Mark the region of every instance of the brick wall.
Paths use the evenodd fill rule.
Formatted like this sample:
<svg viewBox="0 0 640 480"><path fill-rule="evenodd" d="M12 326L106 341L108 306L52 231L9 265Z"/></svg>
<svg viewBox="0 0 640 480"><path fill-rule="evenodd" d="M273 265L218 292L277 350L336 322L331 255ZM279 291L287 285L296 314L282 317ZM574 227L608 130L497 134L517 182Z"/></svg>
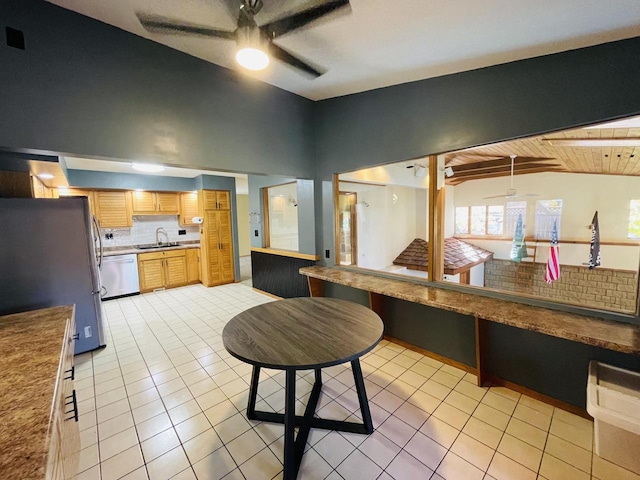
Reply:
<svg viewBox="0 0 640 480"><path fill-rule="evenodd" d="M549 285L544 281L546 264L525 262L519 264L510 261L493 259L485 263L484 277L485 287L505 291L521 293L545 299L609 310L628 311L635 311L638 276L637 272L600 268L590 270L586 267L561 265L560 269L561 273L560 279Z"/></svg>

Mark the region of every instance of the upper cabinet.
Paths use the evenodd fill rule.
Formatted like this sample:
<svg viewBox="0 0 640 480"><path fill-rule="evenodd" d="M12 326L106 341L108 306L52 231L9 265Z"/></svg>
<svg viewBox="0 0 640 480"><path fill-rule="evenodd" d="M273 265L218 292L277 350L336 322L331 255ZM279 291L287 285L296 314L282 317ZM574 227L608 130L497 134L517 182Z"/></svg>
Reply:
<svg viewBox="0 0 640 480"><path fill-rule="evenodd" d="M179 194L174 192L161 192L135 191L132 194L132 205L133 215L175 215L179 214Z"/></svg>
<svg viewBox="0 0 640 480"><path fill-rule="evenodd" d="M93 192L93 200L95 212L99 222L100 227L106 228L125 227L132 227L132 221L131 198L129 191L103 191L97 190Z"/></svg>
<svg viewBox="0 0 640 480"><path fill-rule="evenodd" d="M183 226L190 226L195 225L192 220L195 217L202 216L199 211L198 204L198 196L197 192L184 192L179 194L180 204L179 223Z"/></svg>
<svg viewBox="0 0 640 480"><path fill-rule="evenodd" d="M230 202L230 191L225 191L203 190L203 198L204 210L230 210L231 207Z"/></svg>

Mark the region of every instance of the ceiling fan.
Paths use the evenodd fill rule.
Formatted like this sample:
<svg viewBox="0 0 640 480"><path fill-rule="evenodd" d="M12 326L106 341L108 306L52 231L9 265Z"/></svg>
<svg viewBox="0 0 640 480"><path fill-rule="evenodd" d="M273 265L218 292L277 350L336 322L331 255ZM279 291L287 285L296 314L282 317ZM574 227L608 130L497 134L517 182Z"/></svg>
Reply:
<svg viewBox="0 0 640 480"><path fill-rule="evenodd" d="M482 198L485 199L502 198L504 197L509 199L521 197L534 197L539 196L539 194L533 193L522 194L518 194L516 190L513 185L514 173L514 163L516 156L515 154L511 154L510 157L511 161L510 182L510 188L507 189L505 194L499 195L488 196Z"/></svg>
<svg viewBox="0 0 640 480"><path fill-rule="evenodd" d="M220 30L212 27L188 23L151 14L136 12L139 21L146 30L153 33L200 36L235 40L237 46L236 59L240 65L250 70L262 70L268 66L270 57L277 59L314 78L325 73L272 42L279 37L299 29L324 16L337 10L350 8L349 0L331 0L307 9L285 15L258 26L254 18L263 9L263 0L240 0L239 9L235 0L221 0L227 4L233 15L237 17L237 27L235 31Z"/></svg>

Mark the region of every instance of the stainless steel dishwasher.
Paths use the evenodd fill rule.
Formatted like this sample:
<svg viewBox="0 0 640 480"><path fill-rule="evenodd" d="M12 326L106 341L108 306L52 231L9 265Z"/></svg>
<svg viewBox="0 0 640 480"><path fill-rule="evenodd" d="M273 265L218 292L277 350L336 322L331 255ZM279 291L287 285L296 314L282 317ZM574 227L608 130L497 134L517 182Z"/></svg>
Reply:
<svg viewBox="0 0 640 480"><path fill-rule="evenodd" d="M102 299L107 299L127 295L135 294L140 292L137 259L137 254L128 254L103 257L100 270L102 286Z"/></svg>

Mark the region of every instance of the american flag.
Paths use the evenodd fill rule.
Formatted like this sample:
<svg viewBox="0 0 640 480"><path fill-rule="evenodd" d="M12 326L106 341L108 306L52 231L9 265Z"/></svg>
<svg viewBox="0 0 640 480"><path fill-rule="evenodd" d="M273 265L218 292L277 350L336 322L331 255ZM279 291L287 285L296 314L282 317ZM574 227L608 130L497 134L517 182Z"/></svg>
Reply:
<svg viewBox="0 0 640 480"><path fill-rule="evenodd" d="M553 281L558 280L560 275L559 256L558 238L556 221L554 221L553 229L552 231L550 248L549 257L547 264L545 275L545 280L547 284L551 284Z"/></svg>

